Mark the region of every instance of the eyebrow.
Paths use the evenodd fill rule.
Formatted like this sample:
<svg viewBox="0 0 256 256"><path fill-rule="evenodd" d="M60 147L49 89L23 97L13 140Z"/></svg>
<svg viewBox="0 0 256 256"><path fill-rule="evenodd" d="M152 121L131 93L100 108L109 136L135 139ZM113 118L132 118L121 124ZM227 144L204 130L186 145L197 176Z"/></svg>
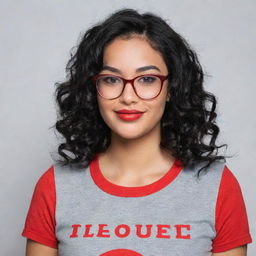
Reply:
<svg viewBox="0 0 256 256"><path fill-rule="evenodd" d="M142 72L145 71L152 69L156 70L160 72L161 72L159 68L157 66L151 65L146 66L140 67L136 69L136 73ZM104 65L102 69L103 70L107 70L117 73L122 74L122 73L119 69L106 65Z"/></svg>

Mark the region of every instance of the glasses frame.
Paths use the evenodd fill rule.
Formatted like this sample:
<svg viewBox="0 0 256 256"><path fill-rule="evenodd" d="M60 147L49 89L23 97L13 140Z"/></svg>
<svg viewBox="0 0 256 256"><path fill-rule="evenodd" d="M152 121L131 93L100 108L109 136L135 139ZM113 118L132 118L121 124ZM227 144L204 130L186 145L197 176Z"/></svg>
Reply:
<svg viewBox="0 0 256 256"><path fill-rule="evenodd" d="M111 74L101 74L93 76L93 81L96 86L97 92L102 98L107 99L109 98L107 98L103 97L100 93L98 89L97 82L98 79L105 76L110 76L114 77L119 78L123 81L123 88L121 92L117 97L109 99L109 100L115 99L120 97L122 94L124 90L127 83L131 83L132 86L134 91L137 96L138 97L143 100L150 100L155 98L158 97L162 90L163 84L163 83L169 76L169 74L165 75L151 74L145 74L137 76L132 79L126 79L120 76L115 75ZM135 90L134 82L137 78L141 77L145 77L143 76L154 76L159 78L161 82L161 87L159 92L155 97L148 99L141 98L137 93L136 88Z"/></svg>

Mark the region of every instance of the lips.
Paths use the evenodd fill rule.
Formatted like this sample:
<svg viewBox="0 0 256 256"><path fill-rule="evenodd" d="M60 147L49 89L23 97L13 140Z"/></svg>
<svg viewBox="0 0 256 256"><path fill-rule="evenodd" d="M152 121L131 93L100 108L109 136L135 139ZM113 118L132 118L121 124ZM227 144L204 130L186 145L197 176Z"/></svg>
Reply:
<svg viewBox="0 0 256 256"><path fill-rule="evenodd" d="M142 112L138 110L127 110L123 109L115 112L117 113L117 114L120 119L127 121L131 121L135 120L139 118L143 115L143 112Z"/></svg>
<svg viewBox="0 0 256 256"><path fill-rule="evenodd" d="M120 118L126 121L132 121L137 119L140 118L143 113L138 113L136 114L118 114L119 118Z"/></svg>
<svg viewBox="0 0 256 256"><path fill-rule="evenodd" d="M117 111L115 111L119 114L135 114L142 113L144 112L134 109L132 110L122 109Z"/></svg>

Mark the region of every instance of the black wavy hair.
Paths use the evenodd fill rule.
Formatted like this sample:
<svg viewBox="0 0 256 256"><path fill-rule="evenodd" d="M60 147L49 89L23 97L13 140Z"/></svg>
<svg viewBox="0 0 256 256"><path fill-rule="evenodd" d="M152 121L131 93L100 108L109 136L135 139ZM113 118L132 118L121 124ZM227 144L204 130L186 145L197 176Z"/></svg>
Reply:
<svg viewBox="0 0 256 256"><path fill-rule="evenodd" d="M218 149L228 144L219 146L215 145L219 130L216 121L216 97L203 89L204 74L195 52L184 38L172 29L168 23L160 17L150 12L140 14L137 10L125 8L112 13L104 20L91 27L86 31L67 64L66 69L67 74L66 81L56 83L55 95L58 108L58 116L55 127L65 140L58 145L58 153L61 158L57 160L61 165L88 166L98 152L104 152L110 144L111 136L110 128L105 123L100 114L97 103L96 90L92 78L101 71L103 64L103 50L114 39L121 37L129 38L134 35L141 35L150 43L152 47L161 53L169 72L168 89L171 99L166 105L161 121L161 147L168 150L175 157L181 161L184 166L191 165L202 161L206 163L202 170L217 160L225 160L225 156L218 155Z"/></svg>

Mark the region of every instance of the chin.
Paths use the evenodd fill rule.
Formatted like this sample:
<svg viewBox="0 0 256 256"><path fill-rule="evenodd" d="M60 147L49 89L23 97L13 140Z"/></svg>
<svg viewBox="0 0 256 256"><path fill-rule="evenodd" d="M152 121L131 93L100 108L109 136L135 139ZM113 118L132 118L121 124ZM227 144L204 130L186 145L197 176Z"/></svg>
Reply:
<svg viewBox="0 0 256 256"><path fill-rule="evenodd" d="M120 138L121 139L125 139L129 140L142 138L143 137L150 133L151 129L149 129L149 130L145 128L146 129L141 129L140 131L137 129L125 129L112 131L113 135Z"/></svg>
<svg viewBox="0 0 256 256"><path fill-rule="evenodd" d="M120 138L121 139L128 140L137 139L143 136L140 134L125 134L121 133L123 134L118 133L120 134L115 134L115 136Z"/></svg>
<svg viewBox="0 0 256 256"><path fill-rule="evenodd" d="M137 139L143 136L144 134L145 133L141 133L137 131L125 130L127 131L121 130L123 131L112 131L112 135L118 138L122 139L126 139L128 140L133 139Z"/></svg>

